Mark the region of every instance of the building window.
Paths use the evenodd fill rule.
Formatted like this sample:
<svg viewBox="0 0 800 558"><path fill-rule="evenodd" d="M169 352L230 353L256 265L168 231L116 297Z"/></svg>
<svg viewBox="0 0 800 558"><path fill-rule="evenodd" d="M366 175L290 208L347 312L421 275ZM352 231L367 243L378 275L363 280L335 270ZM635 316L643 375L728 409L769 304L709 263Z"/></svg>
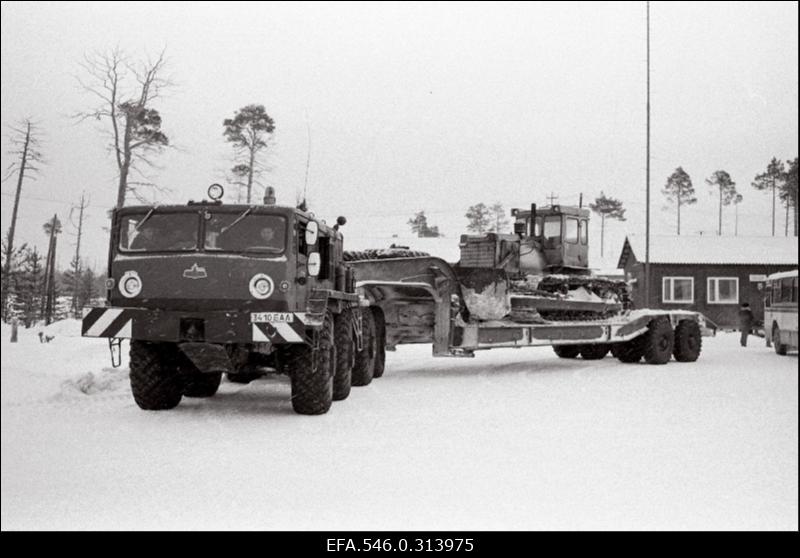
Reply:
<svg viewBox="0 0 800 558"><path fill-rule="evenodd" d="M711 304L738 304L739 299L738 278L710 277L707 281L707 302Z"/></svg>
<svg viewBox="0 0 800 558"><path fill-rule="evenodd" d="M662 283L662 301L665 303L692 303L694 300L694 278L690 277L664 277Z"/></svg>

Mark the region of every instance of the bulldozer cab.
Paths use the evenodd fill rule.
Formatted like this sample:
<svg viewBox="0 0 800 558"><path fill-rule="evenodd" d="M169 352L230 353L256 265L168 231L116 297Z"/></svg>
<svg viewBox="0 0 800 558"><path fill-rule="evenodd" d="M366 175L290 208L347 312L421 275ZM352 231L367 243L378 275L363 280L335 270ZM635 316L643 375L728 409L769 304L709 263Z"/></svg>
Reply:
<svg viewBox="0 0 800 558"><path fill-rule="evenodd" d="M537 208L534 203L529 210L512 209L512 214L515 218L514 230L521 238L521 253L525 253L525 249L534 251L542 256L546 270L553 272L563 269L588 269L588 221L590 213L587 209L556 205Z"/></svg>

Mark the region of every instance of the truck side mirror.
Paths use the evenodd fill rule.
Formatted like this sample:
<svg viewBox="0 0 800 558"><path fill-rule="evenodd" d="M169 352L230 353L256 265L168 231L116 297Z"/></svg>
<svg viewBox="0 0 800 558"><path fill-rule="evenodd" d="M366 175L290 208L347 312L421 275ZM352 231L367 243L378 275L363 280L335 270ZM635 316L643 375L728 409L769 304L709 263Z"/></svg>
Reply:
<svg viewBox="0 0 800 558"><path fill-rule="evenodd" d="M312 252L308 257L307 263L307 267L308 275L312 277L316 277L319 275L321 267L321 258L319 252Z"/></svg>
<svg viewBox="0 0 800 558"><path fill-rule="evenodd" d="M317 222L313 221L309 221L306 227L305 236L305 241L307 246L312 246L317 243L319 230Z"/></svg>

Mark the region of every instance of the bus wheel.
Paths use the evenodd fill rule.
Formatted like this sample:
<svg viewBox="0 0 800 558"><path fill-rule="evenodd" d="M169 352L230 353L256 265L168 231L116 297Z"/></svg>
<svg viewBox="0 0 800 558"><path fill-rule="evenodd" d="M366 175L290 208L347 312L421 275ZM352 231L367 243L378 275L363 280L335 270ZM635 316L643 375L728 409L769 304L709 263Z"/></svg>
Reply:
<svg viewBox="0 0 800 558"><path fill-rule="evenodd" d="M695 362L699 357L702 346L702 338L700 328L698 323L692 320L682 320L675 329L673 354L677 362Z"/></svg>
<svg viewBox="0 0 800 558"><path fill-rule="evenodd" d="M353 325L353 314L351 309L347 308L334 318L334 336L336 351L336 365L333 384L333 401L345 400L349 396L351 389L351 383L354 358Z"/></svg>
<svg viewBox="0 0 800 558"><path fill-rule="evenodd" d="M553 349L556 355L560 358L567 358L572 359L577 358L580 353L581 353L582 347L581 345L553 345Z"/></svg>
<svg viewBox="0 0 800 558"><path fill-rule="evenodd" d="M352 385L357 386L364 386L369 384L373 379L378 350L378 344L377 331L374 314L369 308L361 308L362 322L362 350L356 352L354 365L352 375Z"/></svg>
<svg viewBox="0 0 800 558"><path fill-rule="evenodd" d="M787 344L780 344L780 332L779 325L775 324L772 331L772 343L774 347L776 354L781 355L787 355Z"/></svg>
<svg viewBox="0 0 800 558"><path fill-rule="evenodd" d="M325 317L322 328L314 333L314 339L316 347L308 344L291 344L286 346L283 357L286 363L291 381L291 399L293 408L296 413L306 415L317 415L326 413L331 407L333 395L333 376L335 368L336 352L334 342L333 316L328 312Z"/></svg>
<svg viewBox="0 0 800 558"><path fill-rule="evenodd" d="M648 330L644 335L644 355L645 361L649 364L666 364L670 359L672 355L674 346L674 332L668 318L660 317L652 319L648 325Z"/></svg>
<svg viewBox="0 0 800 558"><path fill-rule="evenodd" d="M163 410L175 408L181 401L183 394L183 381L178 369L176 358L176 347L167 343L155 343L135 340L131 340L130 347L130 378L132 393L135 401L140 408L146 410Z"/></svg>

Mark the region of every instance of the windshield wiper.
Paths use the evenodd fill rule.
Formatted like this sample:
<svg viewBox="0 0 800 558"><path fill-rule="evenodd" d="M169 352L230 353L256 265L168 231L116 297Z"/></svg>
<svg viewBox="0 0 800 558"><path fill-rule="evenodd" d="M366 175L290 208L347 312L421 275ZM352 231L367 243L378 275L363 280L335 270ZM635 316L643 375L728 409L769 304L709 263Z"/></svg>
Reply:
<svg viewBox="0 0 800 558"><path fill-rule="evenodd" d="M253 209L253 207L250 207L247 209L228 226L224 227L220 230L219 235L221 235L225 233L236 225L250 213Z"/></svg>
<svg viewBox="0 0 800 558"><path fill-rule="evenodd" d="M158 206L153 206L141 221L135 226L134 231L134 232L138 232L139 230L143 225L150 217L153 213L157 207Z"/></svg>

